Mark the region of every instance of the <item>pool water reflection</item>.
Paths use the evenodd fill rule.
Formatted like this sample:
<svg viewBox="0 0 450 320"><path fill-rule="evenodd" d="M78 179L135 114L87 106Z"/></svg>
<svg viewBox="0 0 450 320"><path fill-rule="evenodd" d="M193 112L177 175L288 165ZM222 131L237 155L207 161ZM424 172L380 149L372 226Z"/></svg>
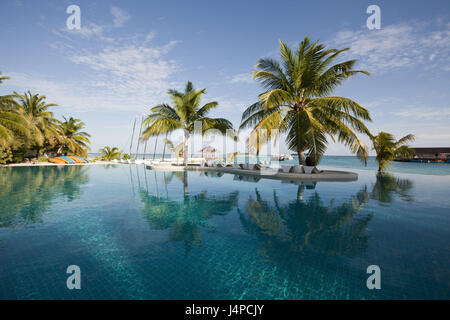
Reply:
<svg viewBox="0 0 450 320"><path fill-rule="evenodd" d="M444 176L408 175L379 175L371 171L361 171L357 182L300 182L296 184L264 179L243 179L235 175L194 172L167 172L146 170L144 166L126 165L95 166L1 168L0 176L0 299L390 299L448 299L450 286L449 261L450 220L448 191L450 180ZM66 286L66 267L73 264L80 266L82 273L82 290L68 290ZM381 266L382 290L370 290L366 288L367 267L373 264Z"/></svg>

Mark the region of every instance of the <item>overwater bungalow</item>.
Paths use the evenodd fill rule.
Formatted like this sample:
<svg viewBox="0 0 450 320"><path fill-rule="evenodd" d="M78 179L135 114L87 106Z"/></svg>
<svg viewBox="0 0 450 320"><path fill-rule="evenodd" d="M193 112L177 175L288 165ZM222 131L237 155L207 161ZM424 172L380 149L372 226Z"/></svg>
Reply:
<svg viewBox="0 0 450 320"><path fill-rule="evenodd" d="M450 147L425 147L423 148L410 148L414 150L414 154L410 158L396 159L396 161L411 162L443 162L450 163Z"/></svg>

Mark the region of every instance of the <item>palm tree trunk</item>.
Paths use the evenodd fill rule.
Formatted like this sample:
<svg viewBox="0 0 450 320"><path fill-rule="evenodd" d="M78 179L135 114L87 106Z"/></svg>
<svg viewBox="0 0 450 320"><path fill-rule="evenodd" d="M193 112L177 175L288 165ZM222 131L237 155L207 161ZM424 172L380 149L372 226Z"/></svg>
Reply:
<svg viewBox="0 0 450 320"><path fill-rule="evenodd" d="M164 161L165 156L166 144L165 142L164 145L163 150L162 161ZM162 142L164 142L168 141L167 140L168 133L167 132L165 138L166 140Z"/></svg>
<svg viewBox="0 0 450 320"><path fill-rule="evenodd" d="M379 165L378 172L381 173L383 172L382 166L383 168L383 160L381 160L379 161Z"/></svg>
<svg viewBox="0 0 450 320"><path fill-rule="evenodd" d="M297 152L298 154L299 165L305 165L305 160L304 151L297 150L299 151Z"/></svg>
<svg viewBox="0 0 450 320"><path fill-rule="evenodd" d="M307 164L305 163L304 150L300 150L300 144L301 138L300 127L298 127L297 130L297 150L299 165L303 165ZM301 113L297 112L297 123L300 124L300 114Z"/></svg>
<svg viewBox="0 0 450 320"><path fill-rule="evenodd" d="M185 138L183 152L183 165L186 166L187 166L188 158L188 145L189 133L186 129L184 132Z"/></svg>

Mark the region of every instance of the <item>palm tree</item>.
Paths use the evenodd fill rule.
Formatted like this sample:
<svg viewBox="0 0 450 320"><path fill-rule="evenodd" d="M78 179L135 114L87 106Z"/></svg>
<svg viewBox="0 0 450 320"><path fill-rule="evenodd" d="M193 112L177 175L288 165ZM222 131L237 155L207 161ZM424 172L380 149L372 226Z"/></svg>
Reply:
<svg viewBox="0 0 450 320"><path fill-rule="evenodd" d="M253 72L253 77L260 82L267 91L259 95L259 101L247 108L242 115L241 128L252 127L254 132L260 129L266 129L269 140L273 129L278 129L280 133L287 133L286 140L289 149L297 152L300 164L304 164L304 154L307 150L309 154L317 162L326 150L327 140L327 135L347 145L360 159L365 161L368 155L367 147L356 133L370 134L362 120L371 121L369 112L356 102L348 98L337 96L330 96L334 89L349 77L361 73L369 75L367 71L353 70L356 60L350 60L331 65L341 54L349 49L326 49L324 45L317 42L312 43L306 36L295 52L280 40L280 47L281 63L273 59L268 58L260 59L255 67L260 69Z"/></svg>
<svg viewBox="0 0 450 320"><path fill-rule="evenodd" d="M18 100L18 104L35 128L36 147L38 148L38 156L39 154L39 148L43 146L46 147L54 147L58 142L62 144L63 140L58 129L59 129L60 121L54 118L53 113L47 110L51 107L58 105L45 102L46 97L43 95L33 94L29 91L21 95L15 92L14 93L14 97Z"/></svg>
<svg viewBox="0 0 450 320"><path fill-rule="evenodd" d="M60 147L58 152L70 152L76 155L77 154L85 156L87 155L87 151L90 150L88 145L90 142L89 138L90 136L87 132L81 131L85 125L80 119L76 119L72 117L69 118L63 117L65 120L60 124L61 134L63 138L63 142Z"/></svg>
<svg viewBox="0 0 450 320"><path fill-rule="evenodd" d="M211 118L207 116L210 111L218 106L217 102L210 102L200 107L201 96L206 93L206 89L195 90L191 82L188 81L184 92L180 92L174 89L168 90L168 93L172 101L173 106L166 104L161 104L152 108L150 114L145 118L144 123L146 127L141 135L147 140L150 136L171 132L177 130L183 130L184 134L184 148L183 153L184 159L183 163L187 166L188 154L188 140L190 135L194 130L194 122L199 121L202 126L202 134L209 129L217 129L223 133L232 128L232 123L223 118Z"/></svg>
<svg viewBox="0 0 450 320"><path fill-rule="evenodd" d="M407 144L414 141L415 137L411 134L409 134L396 141L394 136L392 134L384 132L380 132L377 136L370 136L373 144L373 149L376 153L376 159L379 165L378 172L383 173L390 165L391 161L397 158L404 158L409 157L414 154L414 150L410 149Z"/></svg>
<svg viewBox="0 0 450 320"><path fill-rule="evenodd" d="M102 155L102 160L106 160L109 161L115 159L119 159L122 153L117 147L110 148L112 147L109 146L105 146L105 147L99 150L99 151Z"/></svg>
<svg viewBox="0 0 450 320"><path fill-rule="evenodd" d="M178 162L178 158L184 147L184 143L182 142L178 144L175 146L173 142L170 140L166 138L163 140L164 144L164 150L166 146L167 146L171 152L175 153L175 155L177 159L177 164ZM163 160L164 158L164 153L163 155Z"/></svg>
<svg viewBox="0 0 450 320"><path fill-rule="evenodd" d="M5 96L0 96L0 148L6 149L11 147L15 143L16 145L20 143L19 141L19 137L31 138L31 128L32 126L28 120L16 105L14 100L12 99L10 95ZM0 72L0 84L5 80L9 79L9 77L3 76L2 77Z"/></svg>

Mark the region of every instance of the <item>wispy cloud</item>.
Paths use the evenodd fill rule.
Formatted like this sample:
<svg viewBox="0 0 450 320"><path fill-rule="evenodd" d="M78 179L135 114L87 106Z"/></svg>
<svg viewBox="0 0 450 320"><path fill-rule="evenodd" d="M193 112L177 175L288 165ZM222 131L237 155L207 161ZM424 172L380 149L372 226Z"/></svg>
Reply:
<svg viewBox="0 0 450 320"><path fill-rule="evenodd" d="M243 73L237 74L232 77L230 81L232 83L253 83L253 81L252 76L250 72L247 72Z"/></svg>
<svg viewBox="0 0 450 320"><path fill-rule="evenodd" d="M58 30L54 30L51 32L61 39L66 40L66 43L55 42L51 45L55 46L59 46L68 45L67 41L68 42L74 42L78 40L77 38L89 40L100 40L104 42L112 42L115 40L111 37L105 36L105 27L101 26L94 23L88 23L90 22L82 24L80 29L75 29L69 30L68 28L64 27ZM76 35L78 37L72 37Z"/></svg>
<svg viewBox="0 0 450 320"><path fill-rule="evenodd" d="M394 112L392 113L395 115L403 118L407 118L421 120L442 120L450 118L450 107L444 108L430 108L409 108L405 110Z"/></svg>
<svg viewBox="0 0 450 320"><path fill-rule="evenodd" d="M8 83L18 90L26 90L30 89L47 95L52 101L75 111L106 110L133 110L141 112L148 111L148 107L167 100L166 88L177 87L178 83L174 79L174 74L181 69L181 64L167 57L178 41L170 41L165 44L159 45L153 44L154 32L147 35L136 35L126 38L114 38L114 46L108 41L99 41L95 47L82 45L86 39L70 37L70 34L60 33L61 41L52 46L55 50L59 50L68 57L69 61L79 66L79 72L62 80L56 81L40 75L9 72L12 80Z"/></svg>
<svg viewBox="0 0 450 320"><path fill-rule="evenodd" d="M114 18L114 26L119 27L123 27L125 24L130 18L130 16L122 9L118 7L113 6L110 11Z"/></svg>
<svg viewBox="0 0 450 320"><path fill-rule="evenodd" d="M440 20L432 23L425 23L416 21L412 21L408 23L400 23L386 26L380 30L369 30L365 27L360 30L347 30L338 32L335 37L331 40L332 45L338 47L350 47L351 49L348 55L354 58L355 56L360 62L360 67L376 73L381 73L398 68L409 67L413 67L421 64L428 68L439 67L446 69L450 68L450 23L444 23Z"/></svg>

